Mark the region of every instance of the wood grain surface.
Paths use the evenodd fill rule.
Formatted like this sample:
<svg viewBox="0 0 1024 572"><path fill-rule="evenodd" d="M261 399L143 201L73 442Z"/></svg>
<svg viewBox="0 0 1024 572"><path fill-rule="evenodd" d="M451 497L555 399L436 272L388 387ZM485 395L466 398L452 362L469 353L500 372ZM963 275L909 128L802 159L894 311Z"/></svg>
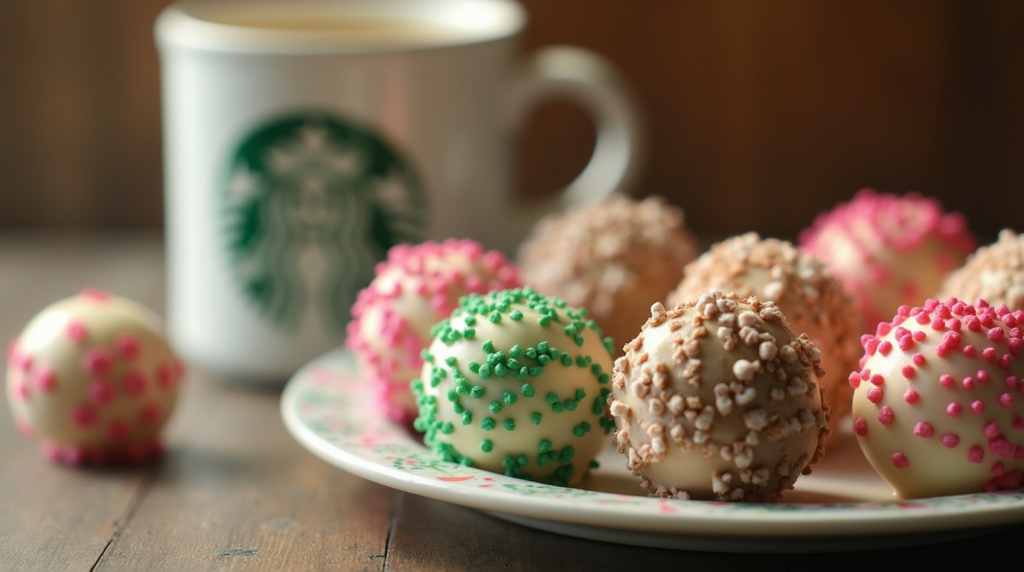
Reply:
<svg viewBox="0 0 1024 572"><path fill-rule="evenodd" d="M511 524L475 510L399 492L358 478L325 463L296 443L284 429L279 412L279 390L259 390L226 384L190 368L175 415L166 432L167 453L159 460L137 467L71 468L44 461L36 445L17 436L6 403L0 403L0 571L281 570L377 570L412 571L693 569L726 571L749 566L768 572L820 570L822 556L733 554L649 549L567 537ZM9 341L42 306L87 287L101 287L163 311L163 258L161 241L154 235L70 236L0 234L0 339ZM898 550L828 555L828 559L858 566L905 559L921 567L948 561L960 554L994 554L1024 534L1024 524L975 538Z"/></svg>

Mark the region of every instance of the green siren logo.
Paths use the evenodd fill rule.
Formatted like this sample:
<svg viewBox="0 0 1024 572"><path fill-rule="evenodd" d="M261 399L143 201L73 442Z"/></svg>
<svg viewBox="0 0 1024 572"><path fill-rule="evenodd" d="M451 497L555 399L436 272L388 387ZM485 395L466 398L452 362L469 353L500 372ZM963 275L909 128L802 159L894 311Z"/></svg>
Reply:
<svg viewBox="0 0 1024 572"><path fill-rule="evenodd" d="M303 113L275 120L253 131L238 147L230 162L223 190L227 241L233 273L246 295L269 321L283 328L294 329L310 320L318 321L326 332L343 332L358 292L372 280L376 263L384 258L388 248L398 243L423 241L427 207L414 169L375 132L323 113Z"/></svg>

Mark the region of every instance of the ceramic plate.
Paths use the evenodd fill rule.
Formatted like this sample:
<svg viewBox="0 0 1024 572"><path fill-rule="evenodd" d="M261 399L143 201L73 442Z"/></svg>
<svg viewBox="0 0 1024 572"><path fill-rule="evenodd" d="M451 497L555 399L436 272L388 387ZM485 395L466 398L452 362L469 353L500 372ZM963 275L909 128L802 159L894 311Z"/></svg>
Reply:
<svg viewBox="0 0 1024 572"><path fill-rule="evenodd" d="M893 498L891 491L868 465L853 438L842 435L811 475L801 477L795 489L775 504L750 504L657 499L644 496L637 479L624 468L625 462L611 447L599 457L600 465L578 489L534 483L436 459L416 435L377 416L351 354L340 349L312 361L290 380L282 396L281 410L287 428L301 444L326 461L359 476L396 489L485 511L499 518L540 529L597 540L655 547L738 552L814 552L884 548L929 543L977 534L1024 521L1024 491L962 495L905 501Z"/></svg>

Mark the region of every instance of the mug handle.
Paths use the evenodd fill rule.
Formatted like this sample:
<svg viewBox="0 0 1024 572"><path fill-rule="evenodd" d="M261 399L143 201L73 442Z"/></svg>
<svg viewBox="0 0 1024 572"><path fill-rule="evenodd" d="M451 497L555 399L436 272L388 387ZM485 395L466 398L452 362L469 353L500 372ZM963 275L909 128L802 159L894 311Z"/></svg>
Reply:
<svg viewBox="0 0 1024 572"><path fill-rule="evenodd" d="M618 71L604 58L588 50L570 46L551 46L540 49L532 55L512 82L508 117L512 128L523 125L527 113L543 99L561 99L575 102L589 112L596 122L596 140L593 153L585 168L564 190L551 199L516 207L517 238L522 238L539 217L554 210L571 208L594 202L614 192L630 193L638 176L643 159L644 126L639 108L629 87Z"/></svg>

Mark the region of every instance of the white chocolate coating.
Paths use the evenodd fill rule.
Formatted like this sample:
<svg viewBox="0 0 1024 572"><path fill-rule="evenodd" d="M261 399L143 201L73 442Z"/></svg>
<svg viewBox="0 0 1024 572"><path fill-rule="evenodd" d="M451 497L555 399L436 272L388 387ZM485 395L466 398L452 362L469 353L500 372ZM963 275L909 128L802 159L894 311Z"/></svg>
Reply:
<svg viewBox="0 0 1024 572"><path fill-rule="evenodd" d="M880 323L877 336L865 336L862 370L849 378L855 388L853 402L854 430L865 456L900 497L914 498L1019 488L1024 480L1024 394L1024 360L1019 356L1024 345L1019 325L1024 324L1024 312L968 305L952 300L943 303L930 299L924 307L902 308L893 321Z"/></svg>
<svg viewBox="0 0 1024 572"><path fill-rule="evenodd" d="M805 335L795 336L776 305L753 298L742 300L733 293L710 292L668 311L657 302L639 336L627 345L626 355L615 361L610 411L618 429L616 435L619 452L627 456L627 468L642 478L642 487L656 497L732 501L766 501L791 488L800 474L806 474L823 453L823 442L829 433L827 407L822 403L820 355Z"/></svg>
<svg viewBox="0 0 1024 572"><path fill-rule="evenodd" d="M960 268L950 273L945 279L937 297L940 301L952 297L969 302L984 300L991 306L996 307L1005 304L1009 310L1024 310L1024 235L1018 234L1008 229L1002 229L996 243L980 248L968 258L967 262Z"/></svg>
<svg viewBox="0 0 1024 572"><path fill-rule="evenodd" d="M747 233L713 245L709 251L685 267L683 280L668 298L669 306L698 299L701 294L712 291L735 292L742 300L754 295L761 300L774 302L784 314L791 329L797 333L806 333L821 354L821 364L826 373L821 382L830 411L833 424L849 412L852 393L848 380L848 374L856 368L861 354L858 341L864 327L850 297L831 274L823 261L808 253L802 252L789 242L773 239L762 239L755 233Z"/></svg>
<svg viewBox="0 0 1024 572"><path fill-rule="evenodd" d="M457 307L459 298L467 294L511 288L519 285L518 272L498 251L485 251L483 246L472 241L451 239L440 243L428 242L413 246L400 244L389 251L387 260L378 266L374 281L361 292L352 310L354 319L348 329L347 345L357 353L364 374L376 393L379 405L390 420L406 424L416 416L416 405L409 388L410 382L419 375L423 363L420 353L430 344L432 327L451 313Z"/></svg>
<svg viewBox="0 0 1024 572"><path fill-rule="evenodd" d="M684 266L697 256L696 242L685 226L683 211L654 196L639 201L614 193L598 203L560 215L552 215L540 221L520 248L518 256L524 283L542 293L560 297L572 306L586 307L605 333L613 338L618 348L635 336L646 319L652 302L664 300L665 295L682 279Z"/></svg>
<svg viewBox="0 0 1024 572"><path fill-rule="evenodd" d="M608 441L612 423L605 412L612 364L610 349L584 311L567 307L561 300L546 298L525 288L468 297L450 319L443 322L428 352L421 379L412 384L421 410L414 427L426 433L425 441L432 450L446 460L465 463L494 472L560 485L578 482Z"/></svg>
<svg viewBox="0 0 1024 572"><path fill-rule="evenodd" d="M869 332L881 321L893 315L900 305L919 305L937 292L946 274L961 265L977 243L973 235L968 231L965 219L958 213L945 213L938 201L911 193L904 196L880 194L870 189L861 189L851 202L839 204L833 210L819 216L813 225L800 235L800 247L820 257L828 264L831 271L853 297Z"/></svg>
<svg viewBox="0 0 1024 572"><path fill-rule="evenodd" d="M7 396L19 429L23 434L43 439L45 453L51 458L73 464L141 459L159 452L158 433L169 417L175 404L182 367L161 334L162 326L158 317L136 303L95 290L87 290L79 295L51 304L34 317L10 347L7 374Z"/></svg>

